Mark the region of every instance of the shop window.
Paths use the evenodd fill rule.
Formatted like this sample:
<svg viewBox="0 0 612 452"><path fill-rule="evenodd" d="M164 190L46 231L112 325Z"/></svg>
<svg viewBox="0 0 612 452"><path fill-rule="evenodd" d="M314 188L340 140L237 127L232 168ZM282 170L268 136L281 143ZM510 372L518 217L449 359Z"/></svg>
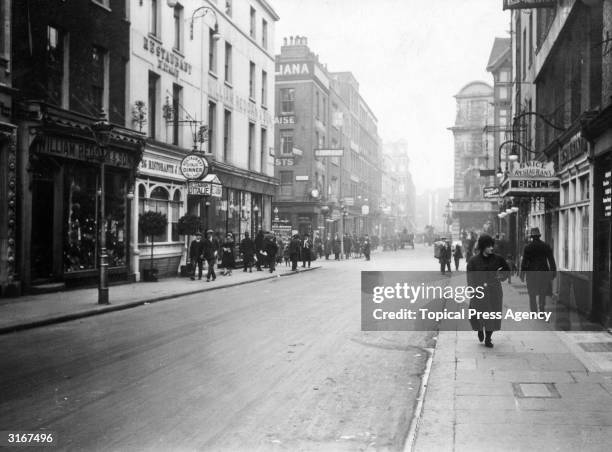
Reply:
<svg viewBox="0 0 612 452"><path fill-rule="evenodd" d="M109 265L110 267L125 266L126 262L127 232L126 227L127 204L126 199L126 183L125 178L122 174L109 172L108 169L105 176L105 210L106 232L106 243Z"/></svg>
<svg viewBox="0 0 612 452"><path fill-rule="evenodd" d="M150 198L139 198L139 213L143 213L147 211L154 211L163 213L168 219L169 211L169 195L167 190L162 187L156 187L151 193ZM155 242L168 242L168 232L157 235L153 238ZM143 243L150 237L145 237L139 232L139 242Z"/></svg>
<svg viewBox="0 0 612 452"><path fill-rule="evenodd" d="M146 190L144 185L140 184L138 188L138 215L145 213L146 195ZM141 230L138 228L138 243L145 243L146 239Z"/></svg>
<svg viewBox="0 0 612 452"><path fill-rule="evenodd" d="M240 226L240 221L241 209L239 195L239 191L232 189L228 189L228 208L227 215L226 232L230 233L230 232L236 236L239 230Z"/></svg>
<svg viewBox="0 0 612 452"><path fill-rule="evenodd" d="M589 252L590 228L589 225L589 210L588 206L583 206L580 210L580 216L582 237L581 250L580 248L581 258L581 263L580 270L585 271L589 269L590 264L589 257L590 259Z"/></svg>
<svg viewBox="0 0 612 452"><path fill-rule="evenodd" d="M250 192L240 192L240 228L235 237L235 239L238 243L239 238L243 238L245 230L251 233L251 224L253 220L254 213L252 207L252 196Z"/></svg>
<svg viewBox="0 0 612 452"><path fill-rule="evenodd" d="M587 175L580 177L579 181L580 189L580 200L589 200L590 198L589 184L590 180L588 173Z"/></svg>

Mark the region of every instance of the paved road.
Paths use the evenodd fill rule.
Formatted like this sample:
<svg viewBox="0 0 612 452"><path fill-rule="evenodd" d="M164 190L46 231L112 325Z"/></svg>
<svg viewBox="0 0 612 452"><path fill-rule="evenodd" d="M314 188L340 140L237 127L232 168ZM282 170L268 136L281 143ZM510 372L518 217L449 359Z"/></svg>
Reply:
<svg viewBox="0 0 612 452"><path fill-rule="evenodd" d="M427 356L422 348L432 345L430 332L360 332L360 269L436 268L429 248L375 254L373 262L356 261L326 262L324 268L292 277L275 279L201 294L2 337L3 364L0 370L0 429L45 430L57 432L59 450L358 450L377 449L402 450Z"/></svg>

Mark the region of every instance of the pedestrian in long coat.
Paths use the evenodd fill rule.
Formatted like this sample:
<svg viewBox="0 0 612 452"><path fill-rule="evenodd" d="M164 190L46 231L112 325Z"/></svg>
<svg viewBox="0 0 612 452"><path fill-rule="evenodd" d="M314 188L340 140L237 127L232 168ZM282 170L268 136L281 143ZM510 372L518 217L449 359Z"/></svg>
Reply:
<svg viewBox="0 0 612 452"><path fill-rule="evenodd" d="M362 247L363 251L363 253L367 261L371 260L370 259L371 245L369 236L366 234L364 238Z"/></svg>
<svg viewBox="0 0 612 452"><path fill-rule="evenodd" d="M328 260L331 253L332 253L333 249L333 241L331 237L331 234L329 234L325 242L324 250L325 254L325 259Z"/></svg>
<svg viewBox="0 0 612 452"><path fill-rule="evenodd" d="M289 245L289 256L292 263L292 270L297 272L297 265L300 255L300 250L301 246L300 239L298 234L293 236L293 237Z"/></svg>
<svg viewBox="0 0 612 452"><path fill-rule="evenodd" d="M264 241L265 239L263 230L260 229L256 235L254 240L255 250L255 254L257 259L256 262L257 271L262 271L261 266L264 262L264 255L260 253L264 248Z"/></svg>
<svg viewBox="0 0 612 452"><path fill-rule="evenodd" d="M207 275L207 281L208 283L212 277L213 282L216 278L216 276L214 268L218 254L218 244L213 236L213 230L208 230L206 239L203 246L203 256L207 263L208 270Z"/></svg>
<svg viewBox="0 0 612 452"><path fill-rule="evenodd" d="M234 250L234 246L235 242L231 233L228 233L225 240L222 245L222 260L221 265L225 271L222 274L225 276L229 276L232 274L232 270L235 266Z"/></svg>
<svg viewBox="0 0 612 452"><path fill-rule="evenodd" d="M339 238L337 234L336 233L333 243L333 251L335 256L335 260L340 260L341 244L340 238Z"/></svg>
<svg viewBox="0 0 612 452"><path fill-rule="evenodd" d="M190 247L190 261L192 268L191 280L195 280L196 265L198 269L198 279L202 279L203 265L203 258L204 244L202 240L202 234L198 232L195 240L191 242Z"/></svg>
<svg viewBox="0 0 612 452"><path fill-rule="evenodd" d="M268 265L269 267L269 272L272 273L275 271L276 257L278 250L278 245L276 241L276 237L272 234L268 234L265 238L264 245L264 251L266 252Z"/></svg>
<svg viewBox="0 0 612 452"><path fill-rule="evenodd" d="M302 267L306 267L307 262L309 269L311 265L313 244L309 237L309 234L305 233L302 240L301 247L301 251Z"/></svg>
<svg viewBox="0 0 612 452"><path fill-rule="evenodd" d="M460 244L456 243L453 251L453 255L455 266L455 270L458 271L459 266L459 262L463 257L462 249Z"/></svg>
<svg viewBox="0 0 612 452"><path fill-rule="evenodd" d="M530 234L532 241L524 247L520 271L520 277L523 282L526 276L531 312L537 312L539 303L539 308L542 313L545 309L546 295L552 295L552 281L555 277L556 265L551 247L540 239L540 232L538 227L531 229Z"/></svg>
<svg viewBox="0 0 612 452"><path fill-rule="evenodd" d="M476 310L476 314L472 315L469 319L472 329L478 333L478 338L481 343L484 339L486 347L493 347L492 338L493 332L501 329L501 322L503 302L503 293L501 285L501 281L507 278L510 269L502 256L494 254L494 240L491 236L484 234L479 237L477 244L478 253L470 259L467 265L467 285L474 288L475 294L470 301L469 308ZM488 318L484 319L483 313L487 313ZM484 293L481 297L478 292Z"/></svg>
<svg viewBox="0 0 612 452"><path fill-rule="evenodd" d="M252 273L252 267L254 258L255 250L255 246L253 241L250 237L248 232L245 232L245 235L243 239L240 244L239 251L242 256L244 269L243 270L245 273L247 270Z"/></svg>

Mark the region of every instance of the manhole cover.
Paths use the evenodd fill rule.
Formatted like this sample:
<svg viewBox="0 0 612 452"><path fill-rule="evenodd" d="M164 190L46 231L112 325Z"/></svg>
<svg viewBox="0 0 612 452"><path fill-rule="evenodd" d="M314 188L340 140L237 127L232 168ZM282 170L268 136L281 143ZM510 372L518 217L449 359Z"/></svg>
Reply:
<svg viewBox="0 0 612 452"><path fill-rule="evenodd" d="M512 383L514 394L516 398L561 398L560 394L556 388L554 383Z"/></svg>
<svg viewBox="0 0 612 452"><path fill-rule="evenodd" d="M578 344L581 348L587 352L612 352L612 342L582 342Z"/></svg>

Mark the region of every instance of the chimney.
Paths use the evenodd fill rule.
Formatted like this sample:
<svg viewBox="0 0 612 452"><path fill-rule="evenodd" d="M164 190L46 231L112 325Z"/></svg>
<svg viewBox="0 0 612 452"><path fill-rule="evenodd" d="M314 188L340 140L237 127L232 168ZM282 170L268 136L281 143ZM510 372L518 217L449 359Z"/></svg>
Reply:
<svg viewBox="0 0 612 452"><path fill-rule="evenodd" d="M294 37L292 36L290 36L290 45L293 46L294 44Z"/></svg>
<svg viewBox="0 0 612 452"><path fill-rule="evenodd" d="M287 46L287 37L284 37L283 40L283 46Z"/></svg>

